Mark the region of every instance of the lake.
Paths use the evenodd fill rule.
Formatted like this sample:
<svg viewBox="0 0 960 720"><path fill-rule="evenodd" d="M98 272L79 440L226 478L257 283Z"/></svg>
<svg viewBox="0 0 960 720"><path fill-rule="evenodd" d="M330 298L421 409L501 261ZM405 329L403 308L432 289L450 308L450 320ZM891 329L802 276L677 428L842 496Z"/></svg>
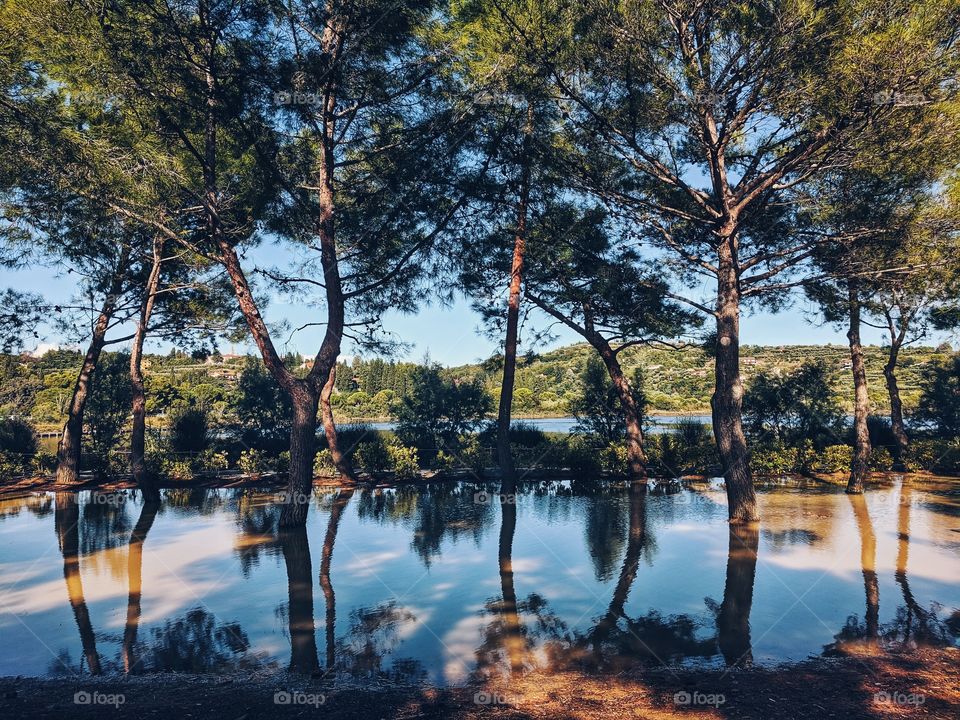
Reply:
<svg viewBox="0 0 960 720"><path fill-rule="evenodd" d="M792 481L760 489L761 527L730 532L720 483L659 485L646 495L619 485L560 481L529 483L506 505L477 484L453 483L316 494L305 531L278 535L274 528L279 509L275 492L243 490L166 490L159 505L144 504L136 492L41 493L0 502L1 675L65 676L95 672L200 672L319 670L338 677L459 685L511 669L586 667L613 674L633 664L695 666L768 665L832 653L844 643L957 645L960 626L960 506L956 482L899 477L862 497Z"/></svg>
<svg viewBox="0 0 960 720"><path fill-rule="evenodd" d="M645 431L649 434L658 434L673 431L680 420L691 420L707 425L713 422L709 415L652 415L645 419ZM570 434L579 421L573 417L552 417L550 418L517 418L513 420L514 425L521 423L529 427L533 427L544 432ZM396 423L392 421L382 421L378 422L361 423L376 430L394 430ZM350 427L351 421L343 421L343 427Z"/></svg>

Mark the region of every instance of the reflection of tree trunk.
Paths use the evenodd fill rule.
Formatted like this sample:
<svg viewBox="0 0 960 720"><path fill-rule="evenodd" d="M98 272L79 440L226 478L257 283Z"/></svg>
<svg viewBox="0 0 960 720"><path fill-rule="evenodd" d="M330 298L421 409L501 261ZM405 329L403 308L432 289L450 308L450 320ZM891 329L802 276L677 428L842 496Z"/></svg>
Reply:
<svg viewBox="0 0 960 720"><path fill-rule="evenodd" d="M598 623L591 634L595 649L599 650L599 645L610 633L624 613L625 604L635 580L641 556L647 541L646 524L646 485L635 481L630 487L629 495L630 511L630 524L628 541L620 574L606 614Z"/></svg>
<svg viewBox="0 0 960 720"><path fill-rule="evenodd" d="M504 643L512 672L519 672L524 668L526 652L525 643L521 628L514 582L514 575L512 565L512 546L517 520L517 511L516 504L512 502L501 502L502 516L498 548L498 557L502 599L499 609L504 629Z"/></svg>
<svg viewBox="0 0 960 720"><path fill-rule="evenodd" d="M132 389L132 419L130 467L134 481L143 489L146 481L145 452L145 435L146 401L142 365L143 347L158 289L162 262L163 241L158 238L154 242L152 267L146 285L140 310L140 314L131 349L130 364L130 373Z"/></svg>
<svg viewBox="0 0 960 720"><path fill-rule="evenodd" d="M861 540L861 562L864 581L866 600L866 634L868 638L877 638L879 627L879 588L876 570L876 539L865 499L862 495L851 495L850 499Z"/></svg>
<svg viewBox="0 0 960 720"><path fill-rule="evenodd" d="M70 404L67 413L67 419L62 430L57 450L57 462L56 483L67 485L77 481L80 468L82 435L84 414L95 370L106 341L106 334L114 314L123 283L123 278L129 258L129 246L124 246L119 259L117 267L93 330L90 342L74 386Z"/></svg>
<svg viewBox="0 0 960 720"><path fill-rule="evenodd" d="M530 146L533 132L534 112L532 104L528 104L521 163L520 188L517 203L517 221L512 259L508 298L504 352L504 365L498 411L497 440L498 459L503 477L508 486L503 491L509 493L514 492L515 470L509 440L509 435L516 366L518 332L524 257L526 244L527 211L530 186Z"/></svg>
<svg viewBox="0 0 960 720"><path fill-rule="evenodd" d="M128 576L129 590L126 621L122 645L122 656L125 673L134 673L138 663L135 654L135 648L141 613L143 545L152 526L159 508L159 503L144 495L144 503L138 520L131 533L128 549Z"/></svg>
<svg viewBox="0 0 960 720"><path fill-rule="evenodd" d="M64 574L69 600L79 629L81 644L90 672L95 675L101 673L101 664L96 648L96 641L84 595L79 565L79 532L80 510L77 497L74 493L58 492L55 498L55 527L64 563Z"/></svg>
<svg viewBox="0 0 960 720"><path fill-rule="evenodd" d="M335 641L336 599L330 576L333 551L340 521L344 510L353 494L352 488L338 492L331 507L326 534L323 543L319 581L324 595L326 611L325 620L326 664L327 672L331 671L335 663Z"/></svg>
<svg viewBox="0 0 960 720"><path fill-rule="evenodd" d="M853 494L863 492L864 481L867 477L871 447L868 427L869 401L865 361L860 332L861 320L861 304L857 282L852 279L848 281L848 300L849 328L847 334L850 350L855 399L854 408L854 451L849 479L846 492Z"/></svg>
<svg viewBox="0 0 960 720"><path fill-rule="evenodd" d="M749 618L752 604L759 540L759 526L755 523L730 525L725 588L723 599L717 621L718 643L727 665L748 666L753 663Z"/></svg>
<svg viewBox="0 0 960 720"><path fill-rule="evenodd" d="M743 386L740 372L739 335L739 317L741 300L737 267L737 238L733 227L722 229L723 238L718 247L718 262L717 339L715 363L715 389L711 399L713 428L718 450L724 469L730 523L746 523L758 520L756 498L749 466L749 452L743 428L742 413Z"/></svg>
<svg viewBox="0 0 960 720"><path fill-rule="evenodd" d="M280 530L278 539L284 558L288 580L288 617L291 646L290 671L298 673L312 673L318 670L319 664L316 644L313 599L312 572L309 544L305 526Z"/></svg>
<svg viewBox="0 0 960 720"><path fill-rule="evenodd" d="M904 633L904 641L909 640L913 630L914 617L919 625L918 630L922 632L928 624L930 619L930 614L920 606L913 594L908 582L907 569L910 535L910 506L912 491L910 481L904 478L901 483L898 511L898 552L896 562L895 579L901 588L907 610L907 618Z"/></svg>

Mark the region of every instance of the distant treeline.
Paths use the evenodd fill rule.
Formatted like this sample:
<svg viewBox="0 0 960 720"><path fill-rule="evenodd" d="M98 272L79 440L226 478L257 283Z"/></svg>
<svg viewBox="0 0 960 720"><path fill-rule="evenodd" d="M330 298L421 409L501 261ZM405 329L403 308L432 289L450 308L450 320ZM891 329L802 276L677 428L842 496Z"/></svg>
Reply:
<svg viewBox="0 0 960 720"><path fill-rule="evenodd" d="M149 354L144 358L148 416L164 415L186 407L201 407L215 424L234 424L243 369L252 365L262 368L261 361L253 356L172 352L166 355ZM27 416L41 428L62 424L82 357L78 351L52 350L41 356L0 355L0 416ZM629 372L639 369L648 412L709 412L713 380L713 360L703 348L689 345L678 348L635 347L623 352L623 367ZM592 350L584 343L521 358L518 364L513 408L521 415L565 416L583 392L583 371ZM380 358L364 359L356 357L338 363L333 404L339 418L392 418L397 402L411 392L414 372L422 364ZM849 352L842 346L796 345L775 347L749 346L743 347L743 373L746 386L759 375L784 376L810 360L822 360L830 371L837 400L844 409L850 410ZM899 377L903 400L908 411L917 405L924 370L948 361L953 353L947 344L939 347L907 347L901 353ZM441 373L453 382L480 382L496 407L503 361L495 357L483 363L444 368ZM867 347L866 356L873 412L882 412L890 406L881 375L886 351L879 347ZM310 362L296 353L286 356L285 363L297 372L306 372Z"/></svg>

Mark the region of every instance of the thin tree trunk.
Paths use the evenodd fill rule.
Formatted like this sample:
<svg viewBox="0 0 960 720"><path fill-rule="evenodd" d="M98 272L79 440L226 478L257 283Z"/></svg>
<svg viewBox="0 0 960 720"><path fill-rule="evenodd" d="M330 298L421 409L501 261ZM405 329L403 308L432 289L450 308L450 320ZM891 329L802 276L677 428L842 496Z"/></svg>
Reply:
<svg viewBox="0 0 960 720"><path fill-rule="evenodd" d="M868 426L869 400L864 354L860 336L861 317L861 307L858 284L855 280L849 280L848 285L848 300L849 328L847 334L850 349L855 401L854 406L854 450L849 479L846 492L854 494L863 492L864 482L868 475L871 446Z"/></svg>
<svg viewBox="0 0 960 720"><path fill-rule="evenodd" d="M336 613L336 600L330 574L332 562L332 556L336 540L339 524L344 510L353 494L353 489L339 491L331 507L327 528L322 549L320 573L319 581L325 598L325 625L326 665L328 674L335 667L335 635Z"/></svg>
<svg viewBox="0 0 960 720"><path fill-rule="evenodd" d="M123 277L129 257L129 248L124 246L113 278L93 330L92 336L73 390L66 421L58 443L57 456L58 463L55 482L59 485L69 485L77 482L80 469L84 412L91 388L95 371L106 340L106 333L115 310L122 284Z"/></svg>
<svg viewBox="0 0 960 720"><path fill-rule="evenodd" d="M892 453L896 464L895 469L902 471L905 467L905 463L909 447L909 438L906 432L903 414L903 407L896 375L898 356L901 345L897 342L897 338L892 337L888 358L883 370L890 401L891 411L890 410L891 427L896 443Z"/></svg>
<svg viewBox="0 0 960 720"><path fill-rule="evenodd" d="M320 408L322 423L333 463L342 480L352 483L357 481L354 472L348 453L344 452L340 445L330 400L335 385L336 371L336 362L330 369L328 379L321 392L320 399Z"/></svg>
<svg viewBox="0 0 960 720"><path fill-rule="evenodd" d="M136 643L141 615L142 581L143 546L161 505L144 494L144 501L139 518L131 533L128 549L128 583L129 589L126 620L122 643L122 658L125 673L130 674L137 672L139 662L136 656Z"/></svg>
<svg viewBox="0 0 960 720"><path fill-rule="evenodd" d="M714 435L723 467L728 501L728 513L731 524L758 521L756 501L749 464L749 452L743 428L742 415L743 384L740 373L739 337L740 292L736 264L736 236L729 236L720 244L718 254L719 262L717 316L717 340L715 366L715 390L711 400Z"/></svg>
<svg viewBox="0 0 960 720"><path fill-rule="evenodd" d="M300 526L281 531L278 538L285 562L288 581L288 619L291 648L290 670L296 673L311 674L319 670L319 664L315 633L312 575L310 552L306 528Z"/></svg>
<svg viewBox="0 0 960 720"><path fill-rule="evenodd" d="M503 491L509 493L515 492L516 472L513 461L509 437L515 379L519 318L525 249L530 182L530 146L532 138L534 115L533 106L528 103L518 202L507 310L506 334L504 348L504 365L498 411L497 442L498 459L503 479L507 484Z"/></svg>
<svg viewBox="0 0 960 720"><path fill-rule="evenodd" d="M866 499L860 494L849 497L853 509L861 541L861 563L865 589L866 603L865 630L867 639L876 639L879 635L879 587L876 569L876 538L866 503Z"/></svg>
<svg viewBox="0 0 960 720"><path fill-rule="evenodd" d="M146 403L144 380L142 369L143 346L152 313L158 287L162 260L163 242L159 238L154 241L153 261L146 285L138 323L132 345L130 360L130 373L132 389L132 426L130 452L130 469L134 480L144 493L148 492L145 461ZM157 493L156 488L149 488L150 493Z"/></svg>
<svg viewBox="0 0 960 720"><path fill-rule="evenodd" d="M753 662L749 617L751 611L759 541L759 526L755 523L745 524L732 524L729 529L728 559L723 600L717 620L718 644L728 666L750 666Z"/></svg>
<svg viewBox="0 0 960 720"><path fill-rule="evenodd" d="M618 395L624 417L626 445L629 477L633 480L646 481L647 473L647 459L644 447L644 438L642 426L642 409L637 402L632 388L619 363L618 357L605 340L595 345L599 352Z"/></svg>
<svg viewBox="0 0 960 720"><path fill-rule="evenodd" d="M79 550L80 542L79 533L80 511L77 495L67 492L57 492L55 498L55 527L63 560L63 572L69 600L79 631L82 650L91 674L98 675L102 672L100 659L96 647L96 639L85 600L79 564Z"/></svg>

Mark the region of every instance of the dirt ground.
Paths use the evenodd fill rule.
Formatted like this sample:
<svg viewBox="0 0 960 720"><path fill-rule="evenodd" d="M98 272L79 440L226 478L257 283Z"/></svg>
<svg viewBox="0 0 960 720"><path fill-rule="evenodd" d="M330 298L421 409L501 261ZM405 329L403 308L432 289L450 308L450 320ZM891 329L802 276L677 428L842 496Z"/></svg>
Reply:
<svg viewBox="0 0 960 720"><path fill-rule="evenodd" d="M284 676L193 676L175 675L44 680L20 678L0 678L0 718L221 718L228 720L306 717L384 719L442 718L541 719L647 718L657 720L672 718L800 719L931 718L955 720L960 717L960 650L950 648L901 654L866 655L814 660L796 665L767 669L676 671L662 669L603 677L574 673L533 674L479 686L449 689L374 685L358 686Z"/></svg>

